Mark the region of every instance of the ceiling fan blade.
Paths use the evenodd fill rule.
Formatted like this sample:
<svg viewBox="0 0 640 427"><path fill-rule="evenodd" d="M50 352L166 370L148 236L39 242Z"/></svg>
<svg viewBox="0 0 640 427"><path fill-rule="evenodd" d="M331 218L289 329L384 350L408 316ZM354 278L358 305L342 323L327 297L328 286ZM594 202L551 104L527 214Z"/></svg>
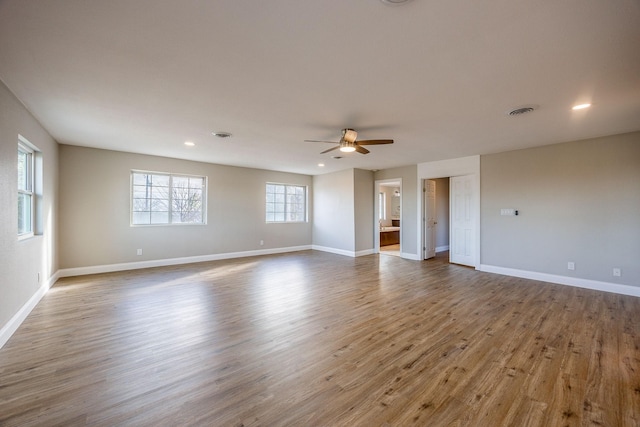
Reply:
<svg viewBox="0 0 640 427"><path fill-rule="evenodd" d="M356 144L355 147L356 151L362 154L368 154L370 151Z"/></svg>
<svg viewBox="0 0 640 427"><path fill-rule="evenodd" d="M340 142L335 141L331 141L317 140L304 140L304 142L315 142L328 143L337 144Z"/></svg>
<svg viewBox="0 0 640 427"><path fill-rule="evenodd" d="M335 147L328 149L320 153L320 154L324 154L326 153L337 149L341 147L338 145L335 146Z"/></svg>
<svg viewBox="0 0 640 427"><path fill-rule="evenodd" d="M392 144L394 141L391 139L385 139L383 140L361 140L363 141L358 140L357 143L359 145L373 145L388 144Z"/></svg>

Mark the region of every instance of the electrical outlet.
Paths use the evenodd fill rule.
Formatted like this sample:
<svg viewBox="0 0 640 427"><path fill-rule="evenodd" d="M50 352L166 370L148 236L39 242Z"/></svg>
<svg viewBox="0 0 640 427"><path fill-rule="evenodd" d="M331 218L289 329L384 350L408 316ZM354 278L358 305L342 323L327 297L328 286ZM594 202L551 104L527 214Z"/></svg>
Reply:
<svg viewBox="0 0 640 427"><path fill-rule="evenodd" d="M259 244L261 245L259 246L263 246L264 244L264 240L260 240Z"/></svg>
<svg viewBox="0 0 640 427"><path fill-rule="evenodd" d="M613 276L617 277L621 277L621 269L619 268L613 268Z"/></svg>
<svg viewBox="0 0 640 427"><path fill-rule="evenodd" d="M139 256L143 254L143 250L141 249L137 249L137 255Z"/></svg>
<svg viewBox="0 0 640 427"><path fill-rule="evenodd" d="M567 266L568 270L575 270L575 263L573 262L568 262Z"/></svg>

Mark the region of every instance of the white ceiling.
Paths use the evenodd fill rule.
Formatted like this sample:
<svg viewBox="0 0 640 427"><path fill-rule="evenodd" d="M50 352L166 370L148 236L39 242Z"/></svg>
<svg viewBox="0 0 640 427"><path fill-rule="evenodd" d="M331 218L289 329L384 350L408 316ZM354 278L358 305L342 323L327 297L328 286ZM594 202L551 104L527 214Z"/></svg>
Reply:
<svg viewBox="0 0 640 427"><path fill-rule="evenodd" d="M348 168L379 169L640 130L640 2L636 0L551 0L541 1L413 0L401 6L387 6L379 0L214 0L0 0L0 77L59 143L87 146L314 175ZM359 130L359 139L394 138L396 144L370 147L371 154L348 153L340 161L330 158L338 151L319 155L329 144L302 142L306 139L338 139L344 126ZM529 103L540 106L535 112L513 118L506 111ZM592 101L589 110L571 111L572 104ZM211 131L231 131L232 139L213 138ZM192 149L182 145L187 139L197 144Z"/></svg>

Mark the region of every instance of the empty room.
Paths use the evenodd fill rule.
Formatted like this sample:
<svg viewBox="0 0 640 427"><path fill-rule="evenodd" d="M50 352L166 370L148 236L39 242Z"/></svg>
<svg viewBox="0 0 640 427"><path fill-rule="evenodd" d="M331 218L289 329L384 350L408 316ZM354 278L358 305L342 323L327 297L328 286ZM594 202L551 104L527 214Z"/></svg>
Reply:
<svg viewBox="0 0 640 427"><path fill-rule="evenodd" d="M406 0L293 1L0 0L0 426L640 426L640 3L635 0L589 0L540 3Z"/></svg>

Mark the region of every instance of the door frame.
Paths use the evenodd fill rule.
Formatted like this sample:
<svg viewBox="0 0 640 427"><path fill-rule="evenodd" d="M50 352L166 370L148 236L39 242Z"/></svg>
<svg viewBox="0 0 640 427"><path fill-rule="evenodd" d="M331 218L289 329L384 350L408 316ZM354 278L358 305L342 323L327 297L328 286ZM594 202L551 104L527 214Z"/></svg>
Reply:
<svg viewBox="0 0 640 427"><path fill-rule="evenodd" d="M403 214L402 201L403 197L402 178L393 178L391 179L375 180L374 185L374 227L373 231L374 235L374 253L380 253L380 239L379 216L379 210L378 195L380 191L381 184L396 184L400 189L400 253L402 257L402 220Z"/></svg>
<svg viewBox="0 0 640 427"><path fill-rule="evenodd" d="M435 219L437 216L437 209L435 200L437 192L437 187L435 179L426 179L422 181L423 185L423 213L424 211L423 220L423 224L424 236L422 250L422 259L429 259L435 256L436 252L436 246L435 242L436 238L436 231L435 226L437 223ZM431 238L432 242L428 242L429 232L428 233L429 227L428 223L429 217L428 212L429 200L428 193L429 195L428 186L428 182L433 182L434 188L434 205L433 210L435 211L430 213L434 220L433 227L431 227ZM433 255L427 252L429 249L433 249ZM433 248L430 247L432 243Z"/></svg>
<svg viewBox="0 0 640 427"><path fill-rule="evenodd" d="M423 194L422 190L423 180L428 179L433 179L467 175L473 175L473 181L472 185L473 195L473 203L475 223L475 269L480 270L481 261L480 204L480 155L454 159L428 162L418 164L417 176L418 200L422 201ZM422 250L424 239L425 230L423 225L424 221L423 203L417 203L417 229L421 231L417 235L417 243L419 250L419 259L423 258L424 250ZM451 207L451 199L449 202Z"/></svg>

